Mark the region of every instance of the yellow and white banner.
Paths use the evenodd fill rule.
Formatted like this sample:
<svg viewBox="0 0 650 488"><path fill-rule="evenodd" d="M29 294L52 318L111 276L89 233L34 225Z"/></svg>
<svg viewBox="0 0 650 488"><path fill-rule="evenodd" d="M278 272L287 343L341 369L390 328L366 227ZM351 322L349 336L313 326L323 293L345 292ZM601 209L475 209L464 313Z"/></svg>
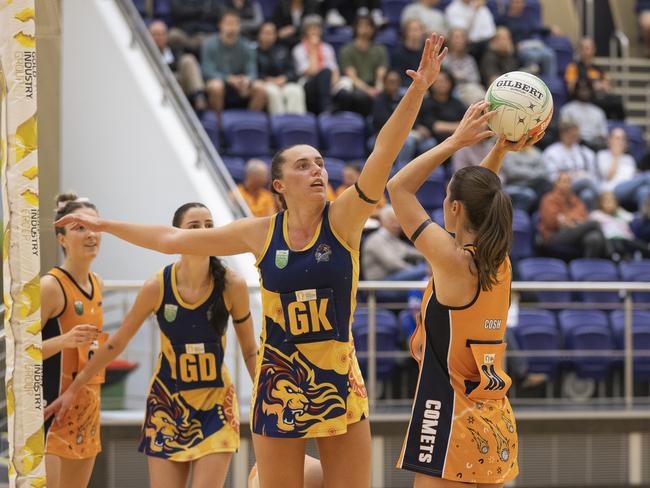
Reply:
<svg viewBox="0 0 650 488"><path fill-rule="evenodd" d="M42 364L39 275L40 271L36 80L35 0L0 0L0 161L2 173L3 235L3 269L6 346L6 387L9 445L9 478L11 487L45 487L43 424Z"/></svg>

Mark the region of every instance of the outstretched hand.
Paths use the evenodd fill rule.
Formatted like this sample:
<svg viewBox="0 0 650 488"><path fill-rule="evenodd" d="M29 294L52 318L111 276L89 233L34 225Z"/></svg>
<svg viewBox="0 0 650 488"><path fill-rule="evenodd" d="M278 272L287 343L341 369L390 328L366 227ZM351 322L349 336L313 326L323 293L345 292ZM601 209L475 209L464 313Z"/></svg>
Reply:
<svg viewBox="0 0 650 488"><path fill-rule="evenodd" d="M430 37L426 39L420 63L417 71L409 69L406 73L413 81L412 85L423 90L427 90L434 82L439 74L442 62L448 51L447 47L442 48L444 41L444 36L433 33Z"/></svg>
<svg viewBox="0 0 650 488"><path fill-rule="evenodd" d="M72 223L71 231L72 230L82 227L95 232L102 232L102 222L100 218L84 213L75 212L65 215L54 223L55 227L61 228Z"/></svg>
<svg viewBox="0 0 650 488"><path fill-rule="evenodd" d="M458 126L451 137L461 147L470 146L476 144L484 139L493 136L495 133L487 128L487 122L493 114L492 112L482 113L489 108L489 102L481 101L473 104L468 108Z"/></svg>

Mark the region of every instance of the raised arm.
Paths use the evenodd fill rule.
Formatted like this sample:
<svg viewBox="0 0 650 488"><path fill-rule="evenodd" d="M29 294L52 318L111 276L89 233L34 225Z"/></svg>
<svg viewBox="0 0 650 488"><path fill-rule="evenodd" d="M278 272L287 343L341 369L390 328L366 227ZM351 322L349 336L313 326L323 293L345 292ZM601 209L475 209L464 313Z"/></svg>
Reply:
<svg viewBox="0 0 650 488"><path fill-rule="evenodd" d="M140 291L132 307L125 317L121 326L114 335L109 338L106 344L99 348L85 366L77 375L72 383L64 393L51 404L47 406L44 414L46 419L55 413L57 421L62 420L72 404L76 395L83 386L103 369L121 353L149 315L153 312L160 298L161 293L158 276L155 276L147 281Z"/></svg>
<svg viewBox="0 0 650 488"><path fill-rule="evenodd" d="M231 305L230 313L232 318L234 327L246 366L251 379L254 379L255 373L257 350L257 345L254 334L253 320L250 312L249 299L249 291L244 279L232 270L228 269L226 279L226 287L225 292Z"/></svg>
<svg viewBox="0 0 650 488"><path fill-rule="evenodd" d="M365 164L357 183L358 189L354 186L347 189L331 206L331 216L334 227L346 242L356 248L363 226L368 218L373 213L376 203L382 198L391 168L415 121L427 89L436 79L440 70L440 66L447 52L447 48L442 48L444 40L442 36L434 34L426 41L418 71L408 70L407 73L413 80L404 97L379 133L373 150Z"/></svg>
<svg viewBox="0 0 650 488"><path fill-rule="evenodd" d="M250 252L257 256L262 252L270 222L270 217L256 218L242 218L219 228L207 229L182 229L170 226L138 224L103 219L83 213L72 213L65 216L54 224L59 227L72 224L74 228L81 226L88 228L96 232L106 232L137 246L168 254L184 254L208 256L213 255L225 256Z"/></svg>

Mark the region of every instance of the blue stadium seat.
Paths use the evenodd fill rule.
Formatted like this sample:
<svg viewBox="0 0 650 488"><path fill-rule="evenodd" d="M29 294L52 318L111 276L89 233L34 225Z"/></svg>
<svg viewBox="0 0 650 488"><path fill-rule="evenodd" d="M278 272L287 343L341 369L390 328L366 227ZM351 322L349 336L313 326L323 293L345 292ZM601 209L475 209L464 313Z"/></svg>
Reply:
<svg viewBox="0 0 650 488"><path fill-rule="evenodd" d="M271 126L275 143L278 149L282 149L295 144L307 144L317 148L319 147L318 131L315 114L307 113L305 114L275 114L271 116Z"/></svg>
<svg viewBox="0 0 650 488"><path fill-rule="evenodd" d="M171 0L155 0L154 5L154 17L165 21L169 25L171 21Z"/></svg>
<svg viewBox="0 0 650 488"><path fill-rule="evenodd" d="M580 258L570 261L569 268L573 281L583 281L581 282L593 281L614 282L619 281L619 277L617 267L611 260L590 258ZM583 291L580 295L583 301L589 303L617 303L621 301L618 292Z"/></svg>
<svg viewBox="0 0 650 488"><path fill-rule="evenodd" d="M227 156L222 156L222 159L229 172L234 180L238 183L244 182L245 174L245 160L239 157Z"/></svg>
<svg viewBox="0 0 650 488"><path fill-rule="evenodd" d="M637 125L625 123L624 121L618 121L610 120L607 123L609 132L614 128L620 127L625 131L628 141L628 152L634 157L637 162L639 162L645 153L646 149L646 143L642 128Z"/></svg>
<svg viewBox="0 0 650 488"><path fill-rule="evenodd" d="M365 123L363 117L357 113L349 112L339 112L337 113L323 113L318 118L320 128L320 132L326 154L330 157L346 160L364 158L366 150L365 145Z"/></svg>
<svg viewBox="0 0 650 488"><path fill-rule="evenodd" d="M632 342L634 351L642 351L645 353L650 353L650 311L633 311L632 316ZM610 317L616 345L619 349L624 349L625 342L624 338L625 326L625 313L621 310L616 310L611 313ZM650 357L634 357L634 378L637 380L650 381Z"/></svg>
<svg viewBox="0 0 650 488"><path fill-rule="evenodd" d="M419 201L426 211L430 214L436 209L442 207L446 192L446 187L445 172L443 168L439 167L433 172L416 193Z"/></svg>
<svg viewBox="0 0 650 488"><path fill-rule="evenodd" d="M510 255L512 259L516 260L533 256L534 252L533 247L533 232L530 218L527 213L519 209L515 209L513 216L513 243Z"/></svg>
<svg viewBox="0 0 650 488"><path fill-rule="evenodd" d="M556 52L558 71L558 75L563 77L567 66L569 64L573 61L574 57L573 46L569 38L562 36L549 35L545 40L545 44Z"/></svg>
<svg viewBox="0 0 650 488"><path fill-rule="evenodd" d="M549 89L552 95L554 104L554 111L559 113L559 109L567 102L568 97L567 93L566 86L563 79L558 76L541 76L540 78L545 82Z"/></svg>
<svg viewBox="0 0 650 488"><path fill-rule="evenodd" d="M257 0L262 10L262 13L265 20L269 20L272 15L278 0Z"/></svg>
<svg viewBox="0 0 650 488"><path fill-rule="evenodd" d="M267 117L264 113L245 110L234 109L232 110L225 110L222 114L222 126L226 142L226 151L229 155L245 157L253 157L270 153L270 131Z"/></svg>
<svg viewBox="0 0 650 488"><path fill-rule="evenodd" d="M563 333L566 348L572 350L613 350L615 345L611 328L607 317L604 312L596 310L564 310L558 314L560 328ZM614 360L612 357L575 357L568 362L575 367L578 377L600 380L605 379Z"/></svg>
<svg viewBox="0 0 650 488"><path fill-rule="evenodd" d="M377 352L394 352L398 351L397 340L399 333L399 327L395 315L390 311L383 309L376 309L376 348ZM367 339L368 335L368 326L369 316L368 309L364 307L360 307L355 311L352 329L354 339L355 347L358 352L368 352L368 347ZM387 358L377 358L377 376L379 380L385 380L389 378L392 372L396 362L396 358ZM359 363L364 377L367 377L367 358L359 358Z"/></svg>
<svg viewBox="0 0 650 488"><path fill-rule="evenodd" d="M643 260L639 261L621 262L619 265L619 270L622 281L643 282L650 282L650 260ZM650 303L650 293L646 292L633 292L632 295L633 301L637 302Z"/></svg>
<svg viewBox="0 0 650 488"><path fill-rule="evenodd" d="M537 257L533 257L520 260L517 266L519 273L520 279L524 281L545 281L549 282L556 281L569 281L569 274L567 266L563 261L555 258ZM560 291L556 292L548 291L536 293L538 300L546 302L571 302L571 294L567 291Z"/></svg>
<svg viewBox="0 0 650 488"><path fill-rule="evenodd" d="M337 54L341 48L346 44L352 41L353 35L352 27L348 26L341 26L343 27L330 28L326 29L323 34L323 41L332 45Z"/></svg>
<svg viewBox="0 0 650 488"><path fill-rule="evenodd" d="M561 349L561 342L555 316L553 313L547 310L519 310L518 321L514 331L520 350L525 351L551 351ZM550 376L554 375L560 362L559 356L547 357L535 357L527 358L529 372L546 374Z"/></svg>
<svg viewBox="0 0 650 488"><path fill-rule="evenodd" d="M214 146L218 151L220 148L220 134L219 130L217 117L215 112L210 110L209 111L205 110L201 116L200 120L203 127Z"/></svg>
<svg viewBox="0 0 650 488"><path fill-rule="evenodd" d="M391 27L399 29L401 15L404 8L412 2L409 0L381 0L381 7L385 17L388 19L388 22Z"/></svg>
<svg viewBox="0 0 650 488"><path fill-rule="evenodd" d="M431 217L434 222L440 226L444 228L444 211L442 208L438 208L431 213Z"/></svg>
<svg viewBox="0 0 650 488"><path fill-rule="evenodd" d="M329 183L335 191L341 184L343 179L343 171L345 164L342 160L335 158L331 158L327 157L325 160L325 168L328 173L328 179Z"/></svg>

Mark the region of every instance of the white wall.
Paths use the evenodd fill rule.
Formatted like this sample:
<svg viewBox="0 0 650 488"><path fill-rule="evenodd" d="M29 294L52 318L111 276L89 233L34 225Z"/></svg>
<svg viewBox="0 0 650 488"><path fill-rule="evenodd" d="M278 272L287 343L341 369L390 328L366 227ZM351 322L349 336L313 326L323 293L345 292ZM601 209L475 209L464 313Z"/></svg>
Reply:
<svg viewBox="0 0 650 488"><path fill-rule="evenodd" d="M63 42L61 191L72 190L91 199L104 217L135 222L169 224L175 209L187 201L201 201L211 209L217 226L232 221L233 216L206 169L197 165L197 153L173 109L163 101L163 92L145 56L131 44L132 35L117 6L110 0L64 0L62 30ZM136 248L105 234L101 251L94 268L106 280L138 280L147 278L176 258ZM250 283L258 280L251 255L228 258L228 264L244 275ZM142 391L150 373L143 368L129 380L129 391ZM230 331L227 361L232 372L236 349L234 334ZM239 402L245 405L251 390L246 378L238 386L243 394ZM146 338L136 338L132 346L149 352ZM259 325L259 303L253 302L253 312Z"/></svg>

